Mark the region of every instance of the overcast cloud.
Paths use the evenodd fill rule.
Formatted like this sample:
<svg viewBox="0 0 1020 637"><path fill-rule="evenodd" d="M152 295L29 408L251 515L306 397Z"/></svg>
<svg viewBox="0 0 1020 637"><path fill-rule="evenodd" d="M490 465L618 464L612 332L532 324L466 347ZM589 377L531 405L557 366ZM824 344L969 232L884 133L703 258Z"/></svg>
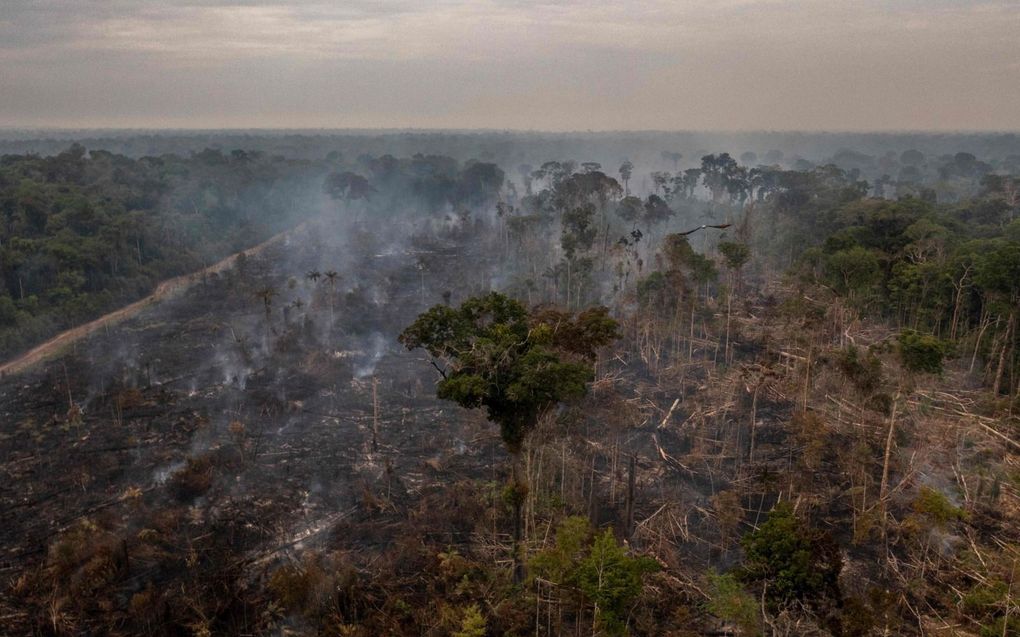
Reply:
<svg viewBox="0 0 1020 637"><path fill-rule="evenodd" d="M791 129L810 130L939 129L1020 130L1020 2L1013 0L717 0L708 3L685 0L504 0L256 1L0 0L0 125L87 127L416 127L551 129Z"/></svg>

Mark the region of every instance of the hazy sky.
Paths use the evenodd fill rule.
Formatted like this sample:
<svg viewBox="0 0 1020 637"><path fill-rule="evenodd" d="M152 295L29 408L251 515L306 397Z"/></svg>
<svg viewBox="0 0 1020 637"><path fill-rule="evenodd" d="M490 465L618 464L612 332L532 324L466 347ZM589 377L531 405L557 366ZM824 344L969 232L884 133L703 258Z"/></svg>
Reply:
<svg viewBox="0 0 1020 637"><path fill-rule="evenodd" d="M860 129L1020 130L1020 0L440 0L266 0L0 0L0 126L135 127L418 127L576 130L593 129Z"/></svg>

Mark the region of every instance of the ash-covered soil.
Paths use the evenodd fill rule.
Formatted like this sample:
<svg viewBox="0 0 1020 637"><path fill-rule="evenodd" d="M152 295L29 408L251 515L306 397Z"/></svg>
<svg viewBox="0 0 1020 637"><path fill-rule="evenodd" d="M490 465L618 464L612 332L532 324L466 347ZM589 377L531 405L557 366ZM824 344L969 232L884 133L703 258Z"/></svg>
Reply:
<svg viewBox="0 0 1020 637"><path fill-rule="evenodd" d="M510 464L496 429L478 412L465 411L434 398L435 371L421 354L406 352L396 335L433 303L456 303L505 283L499 255L470 222L414 228L394 224L385 232L369 232L363 224L320 221L206 279L187 293L76 344L67 354L0 383L0 455L5 478L0 483L0 575L4 588L0 612L12 634L274 634L282 626L312 635L311 625L337 625L337 634L382 634L427 626L438 598L468 603L509 583L510 512L501 499ZM526 538L547 538L551 529L541 516L561 509L625 531L629 457L636 457L632 545L653 551L670 573L660 592L667 597L688 586L684 571L733 562L733 552L719 551L709 497L752 442L726 414L747 408L753 398L739 372L712 380L698 364L660 375L633 353L623 352L602 363L584 410L560 410L552 430L539 427L523 461L536 486L524 519ZM744 479L756 483L783 470L791 461L775 425L788 406L763 391L756 401L758 456ZM281 567L300 563L305 580L323 572L338 618L304 618L281 609ZM490 609L496 629L531 625L511 604ZM721 396L710 410L683 402L710 387ZM718 345L692 346L692 355L710 363ZM766 511L771 500L762 495L750 505ZM453 558L474 567L450 571ZM437 618L431 633L440 634L447 619ZM493 565L508 575L490 580Z"/></svg>
<svg viewBox="0 0 1020 637"><path fill-rule="evenodd" d="M481 417L436 401L432 387L436 372L419 356L402 349L395 337L426 306L451 298L455 301L490 286L488 258L471 250L469 238L452 232L444 240L391 242L377 234L352 230L342 233L329 221L312 225L220 275L210 276L190 294L152 307L135 318L75 344L73 350L29 372L5 378L0 386L0 456L5 477L0 483L0 574L15 590L31 569L52 568L61 551L94 550L54 542L86 524L91 532L116 536L117 586L125 598L200 574L229 572L232 579L255 577L281 554L312 544L367 548L387 541L386 522L404 517L429 494L471 476L496 480L506 458L495 431ZM33 621L13 600L6 610L11 624ZM348 530L371 518L375 525L354 535Z"/></svg>

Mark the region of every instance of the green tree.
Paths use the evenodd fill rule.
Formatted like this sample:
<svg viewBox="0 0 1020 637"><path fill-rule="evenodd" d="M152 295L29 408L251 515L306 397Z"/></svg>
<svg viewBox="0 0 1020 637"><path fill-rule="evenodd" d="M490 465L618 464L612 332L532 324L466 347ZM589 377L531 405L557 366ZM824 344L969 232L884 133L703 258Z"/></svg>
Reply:
<svg viewBox="0 0 1020 637"><path fill-rule="evenodd" d="M728 268L738 271L746 264L750 257L750 248L744 243L725 241L720 241L718 245L718 249L723 256Z"/></svg>
<svg viewBox="0 0 1020 637"><path fill-rule="evenodd" d="M513 478L506 495L514 510L515 561L521 532L521 509L527 487L519 480L517 466L520 452L526 437L543 415L560 402L582 398L587 392L587 383L592 380L595 351L618 337L618 327L605 308L590 309L575 316L560 312L530 314L520 302L493 291L484 296L470 298L457 308L438 304L420 315L398 338L410 350L422 348L433 358L432 363L442 377L437 386L437 396L466 408L484 408L490 421L499 425L502 439L513 456Z"/></svg>
<svg viewBox="0 0 1020 637"><path fill-rule="evenodd" d="M783 502L776 505L770 513L768 520L757 529L744 536L741 543L745 553L744 563L738 573L739 578L746 583L753 583L763 585L766 598L777 607L796 600L816 602L826 598L838 600L839 594L837 578L841 569L841 560L837 548L827 536L813 531L795 515L793 508L789 503Z"/></svg>
<svg viewBox="0 0 1020 637"><path fill-rule="evenodd" d="M621 634L625 632L628 613L642 590L643 576L659 569L658 563L645 556L630 556L615 538L611 529L592 535L591 525L585 517L574 516L564 519L557 528L554 545L537 553L530 563L533 577L540 577L557 585L562 590L571 591L582 596L571 601L592 605L595 628L610 634Z"/></svg>
<svg viewBox="0 0 1020 637"><path fill-rule="evenodd" d="M634 225L641 217L644 209L642 200L637 197L628 195L619 202L616 208L616 215L629 224Z"/></svg>
<svg viewBox="0 0 1020 637"><path fill-rule="evenodd" d="M471 604L465 609L460 630L454 632L452 637L485 637L487 630L487 624L485 618L477 604Z"/></svg>
<svg viewBox="0 0 1020 637"><path fill-rule="evenodd" d="M437 396L468 408L485 408L489 419L499 425L502 438L512 453L518 453L526 435L544 413L559 402L584 397L593 374L593 351L617 338L616 323L603 308L590 311L562 324L535 322L521 303L494 291L485 296L468 299L458 308L436 305L419 316L398 338L409 349L423 348L434 358L433 363L443 376L437 386Z"/></svg>
<svg viewBox="0 0 1020 637"><path fill-rule="evenodd" d="M1016 339L1017 315L1020 310L1020 241L996 240L988 248L984 255L978 260L975 280L981 288L986 301L997 315L1005 318L1005 328L999 350L992 390L994 395L998 395Z"/></svg>
<svg viewBox="0 0 1020 637"><path fill-rule="evenodd" d="M324 192L330 195L333 199L342 200L347 203L357 200L367 199L376 191L366 178L353 172L346 171L338 173L332 173L326 178L323 188Z"/></svg>
<svg viewBox="0 0 1020 637"><path fill-rule="evenodd" d="M655 226L665 222L674 214L665 200L657 195L653 194L648 196L644 206L643 221L650 226Z"/></svg>
<svg viewBox="0 0 1020 637"><path fill-rule="evenodd" d="M731 574L710 573L708 577L709 589L709 599L705 606L706 610L720 619L735 624L744 635L759 635L759 615L758 604L754 597L743 588L738 580Z"/></svg>
<svg viewBox="0 0 1020 637"><path fill-rule="evenodd" d="M8 327L16 324L17 320L17 307L14 301L4 292L0 292L0 326Z"/></svg>
<svg viewBox="0 0 1020 637"><path fill-rule="evenodd" d="M837 293L848 298L852 302L866 294L872 285L878 281L880 272L878 259L873 252L861 246L854 246L849 248L836 251L826 255L824 262L825 273Z"/></svg>
<svg viewBox="0 0 1020 637"><path fill-rule="evenodd" d="M629 556L621 545L617 543L612 530L607 528L604 532L596 535L588 555L579 565L577 575L579 588L593 605L595 626L611 634L622 634L626 632L627 617L635 601L641 592L643 576L658 569L658 564L650 558L642 556L636 557Z"/></svg>
<svg viewBox="0 0 1020 637"><path fill-rule="evenodd" d="M629 181L632 175L634 164L629 160L624 160L619 168L619 174L623 183L625 196L629 196Z"/></svg>
<svg viewBox="0 0 1020 637"><path fill-rule="evenodd" d="M943 367L943 360L945 353L945 346L940 340L933 336L919 333L913 330L903 330L897 339L899 357L904 368L913 373L921 372L935 374L941 374Z"/></svg>
<svg viewBox="0 0 1020 637"><path fill-rule="evenodd" d="M579 516L566 517L557 527L554 545L536 554L530 563L532 576L541 577L561 586L576 586L576 569L583 557L591 536L591 526L587 518Z"/></svg>

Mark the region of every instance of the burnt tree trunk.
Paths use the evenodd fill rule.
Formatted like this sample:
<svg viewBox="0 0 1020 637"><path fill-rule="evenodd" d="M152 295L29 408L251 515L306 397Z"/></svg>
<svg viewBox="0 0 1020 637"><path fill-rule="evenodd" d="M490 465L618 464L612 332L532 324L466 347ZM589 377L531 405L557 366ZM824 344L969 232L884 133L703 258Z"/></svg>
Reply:
<svg viewBox="0 0 1020 637"><path fill-rule="evenodd" d="M898 402L900 398L900 391L897 392L893 399L884 453L882 476L880 486L879 499L881 532L883 540L886 538L888 486L892 449L895 436L895 428Z"/></svg>
<svg viewBox="0 0 1020 637"><path fill-rule="evenodd" d="M509 498L513 514L512 565L514 582L518 584L524 582L525 573L521 554L523 530L523 510L526 498L527 486L520 478L520 460L519 453L513 455L511 481L509 487Z"/></svg>
<svg viewBox="0 0 1020 637"><path fill-rule="evenodd" d="M993 397L998 397L1000 391L1007 354L1011 348L1011 336L1015 326L1015 313L1011 312L1009 318L1003 340L1003 344L1001 348L992 390Z"/></svg>
<svg viewBox="0 0 1020 637"><path fill-rule="evenodd" d="M631 455L629 459L628 474L628 482L625 512L625 525L624 536L627 541L630 541L633 532L634 520L634 496L636 477L636 455Z"/></svg>

